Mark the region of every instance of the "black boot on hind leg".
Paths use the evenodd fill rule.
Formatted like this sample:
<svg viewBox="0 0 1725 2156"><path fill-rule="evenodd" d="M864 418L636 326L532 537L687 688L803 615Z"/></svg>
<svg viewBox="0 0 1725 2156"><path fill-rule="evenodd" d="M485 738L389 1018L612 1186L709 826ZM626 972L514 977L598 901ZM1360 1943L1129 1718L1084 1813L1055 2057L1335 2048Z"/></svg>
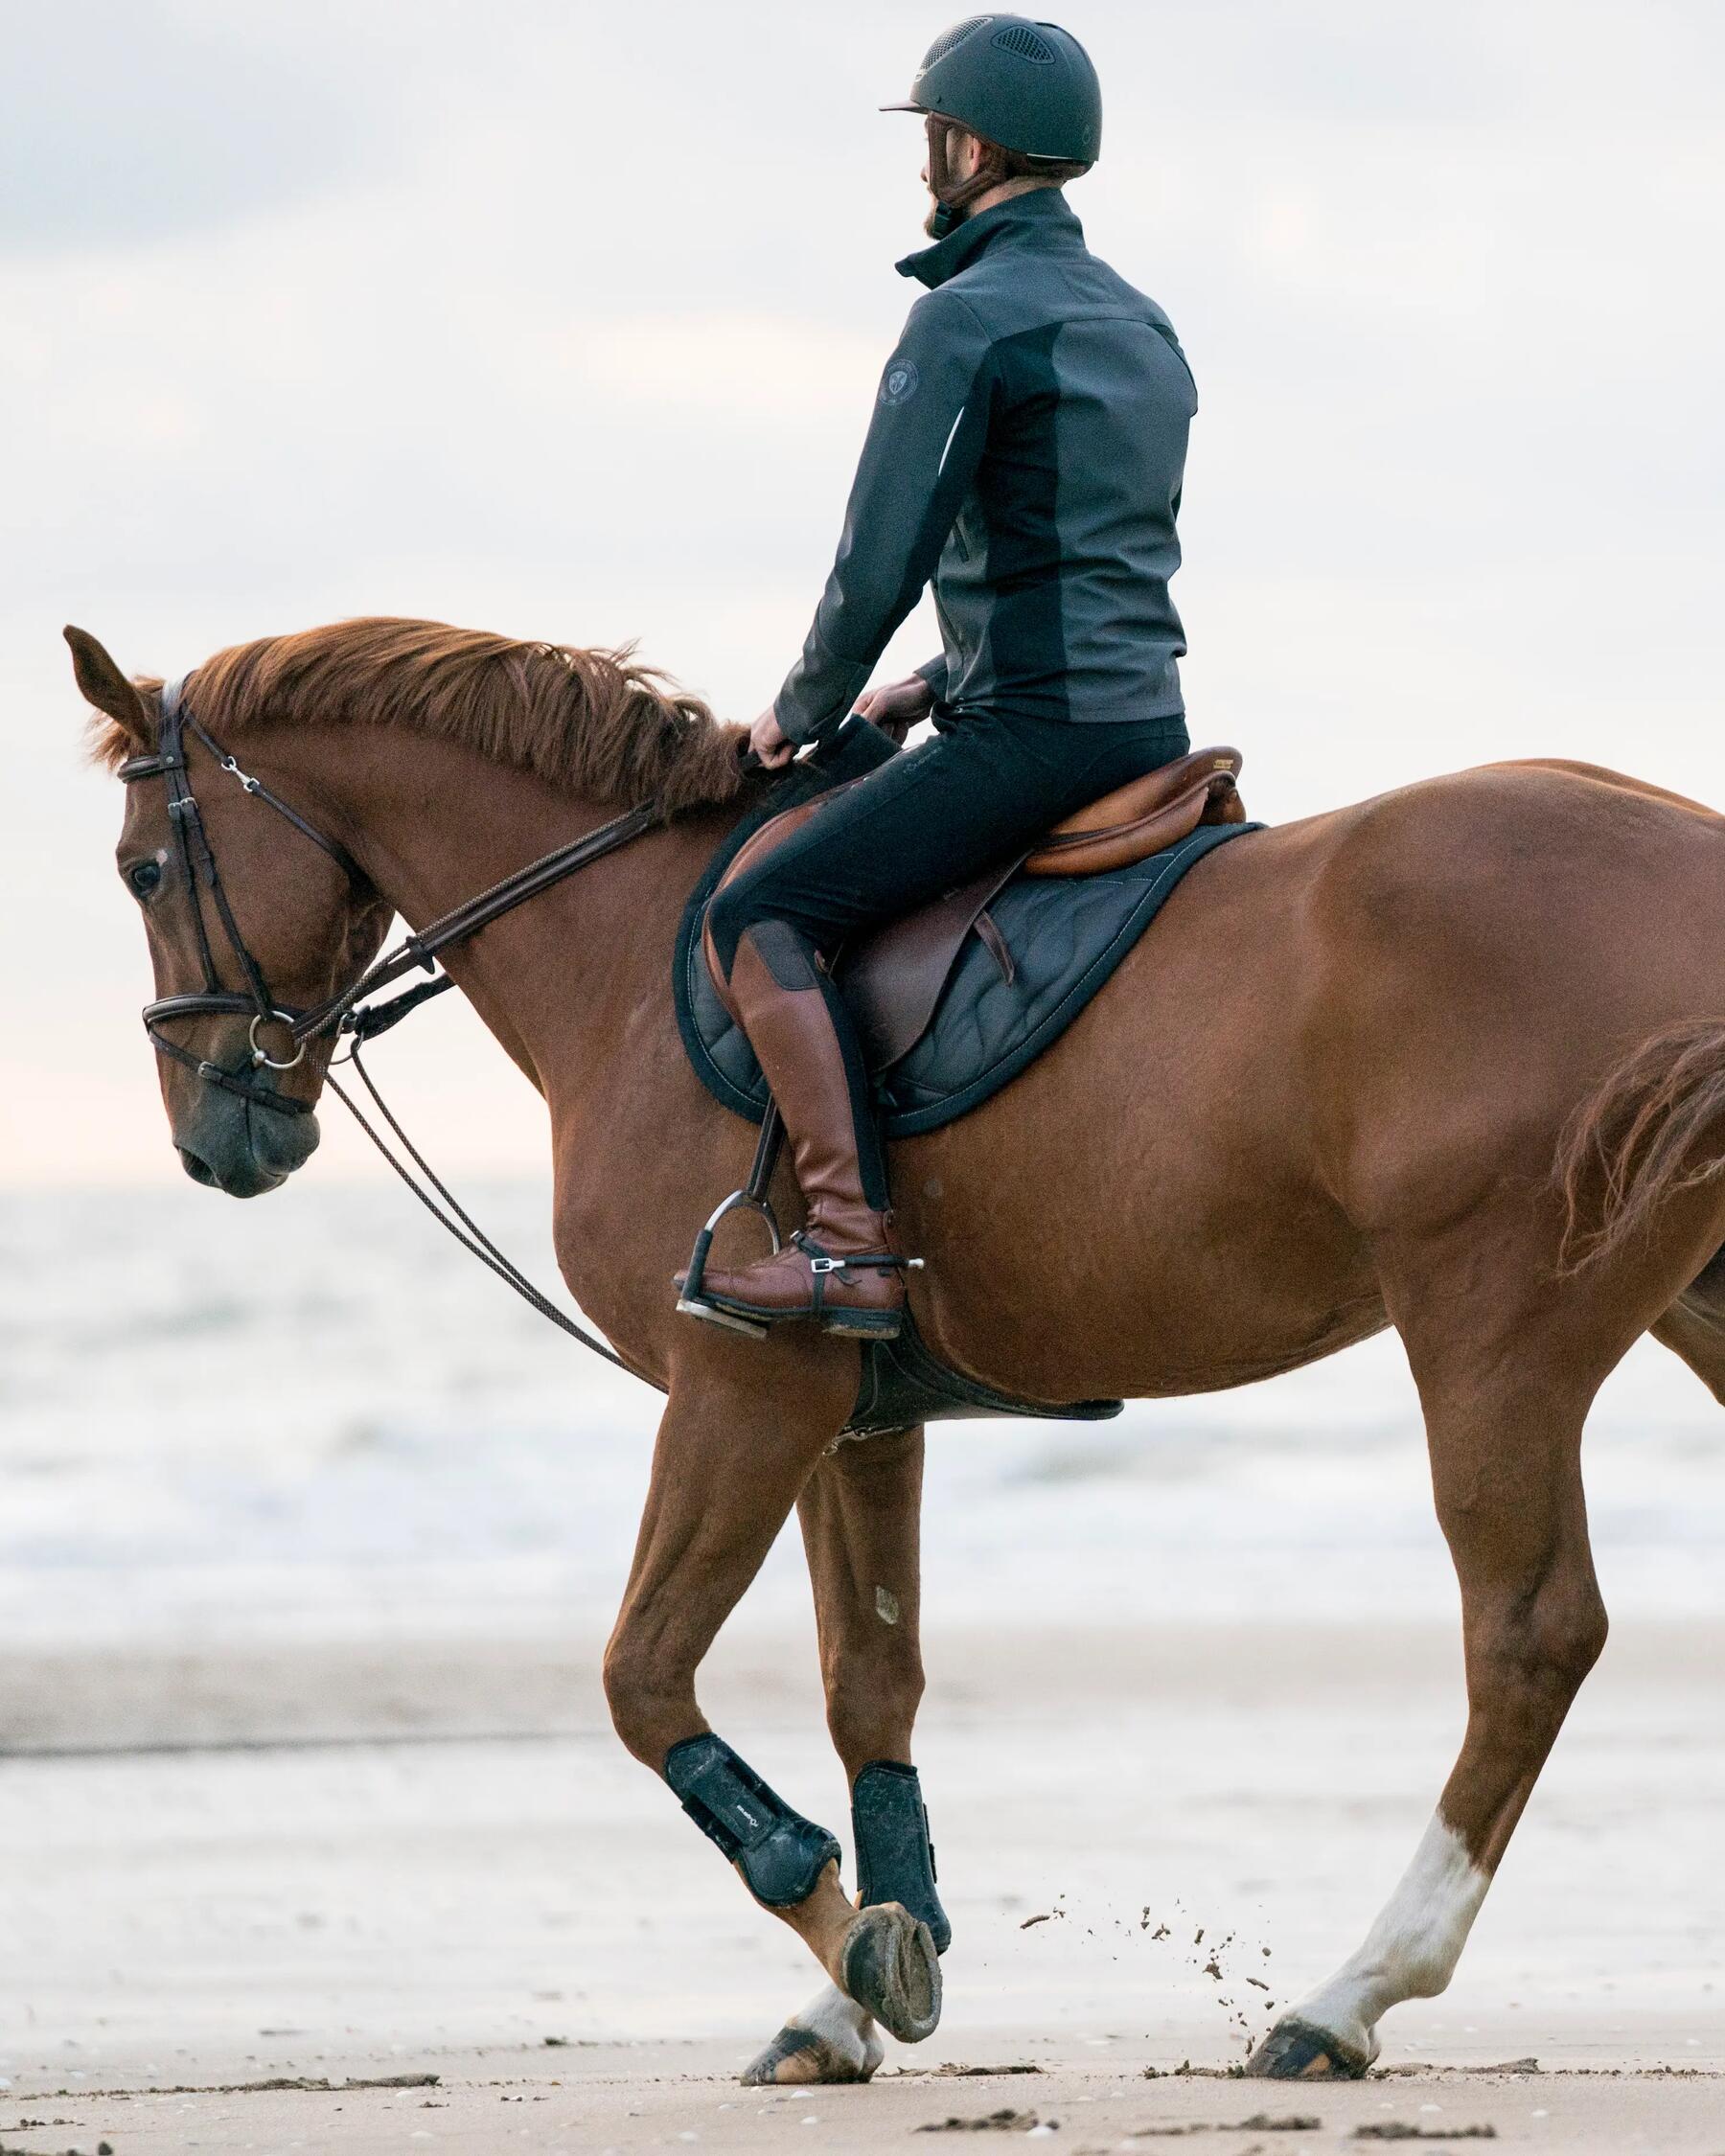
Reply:
<svg viewBox="0 0 1725 2156"><path fill-rule="evenodd" d="M933 2030L941 2015L942 1990L938 1959L951 1941L951 1926L936 1892L934 1858L916 1769L905 1763L878 1760L862 1768L853 1784L853 1823L861 1916L846 1941L843 1986L852 1998L867 2006L903 2041L920 2041ZM873 2002L889 2001L890 2012Z"/></svg>
<svg viewBox="0 0 1725 2156"><path fill-rule="evenodd" d="M928 1926L936 1953L943 1955L951 1939L951 1925L938 1897L936 1867L917 1769L905 1763L881 1759L864 1766L856 1777L852 1795L853 1831L860 1902L863 1907L895 1901Z"/></svg>

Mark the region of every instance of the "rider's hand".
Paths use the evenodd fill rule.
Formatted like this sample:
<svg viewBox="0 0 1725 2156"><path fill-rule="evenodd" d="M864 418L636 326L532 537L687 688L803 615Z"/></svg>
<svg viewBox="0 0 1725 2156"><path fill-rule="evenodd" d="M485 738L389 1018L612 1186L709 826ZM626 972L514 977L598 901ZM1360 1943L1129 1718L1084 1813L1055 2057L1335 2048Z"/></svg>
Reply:
<svg viewBox="0 0 1725 2156"><path fill-rule="evenodd" d="M762 767L769 769L775 769L786 764L795 755L798 745L788 740L781 731L773 707L770 706L753 722L749 735L749 746Z"/></svg>
<svg viewBox="0 0 1725 2156"><path fill-rule="evenodd" d="M930 715L933 704L933 691L920 675L913 675L903 679L867 692L855 706L856 714L870 722L901 745L910 726Z"/></svg>

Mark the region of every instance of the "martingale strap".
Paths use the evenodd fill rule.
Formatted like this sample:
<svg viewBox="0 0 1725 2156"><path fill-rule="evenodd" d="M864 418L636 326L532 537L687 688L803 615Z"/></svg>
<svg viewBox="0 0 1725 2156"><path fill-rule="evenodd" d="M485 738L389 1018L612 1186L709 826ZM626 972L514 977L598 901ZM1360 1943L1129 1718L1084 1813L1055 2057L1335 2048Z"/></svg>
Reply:
<svg viewBox="0 0 1725 2156"><path fill-rule="evenodd" d="M494 921L649 831L662 820L656 806L648 804L624 813L588 834L531 862L407 936L356 981L292 1023L294 1041L310 1041L338 1030L374 1036L406 1016L411 1009L451 984L445 975L380 1007L375 1017L356 1008L375 994L420 967L431 972L441 952L468 941Z"/></svg>

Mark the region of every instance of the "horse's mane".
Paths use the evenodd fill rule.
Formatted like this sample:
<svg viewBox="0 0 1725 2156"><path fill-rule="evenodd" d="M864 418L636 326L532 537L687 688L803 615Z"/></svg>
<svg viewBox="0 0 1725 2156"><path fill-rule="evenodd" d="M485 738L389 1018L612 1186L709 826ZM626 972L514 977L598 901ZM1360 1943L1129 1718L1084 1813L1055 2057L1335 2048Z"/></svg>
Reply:
<svg viewBox="0 0 1725 2156"><path fill-rule="evenodd" d="M717 721L708 706L632 656L632 649L592 650L516 639L426 621L376 616L232 647L200 664L188 686L190 710L220 740L264 723L391 724L454 742L603 804L657 803L666 814L730 799L739 790L741 727ZM119 726L104 721L93 741L97 758L112 769L137 746Z"/></svg>

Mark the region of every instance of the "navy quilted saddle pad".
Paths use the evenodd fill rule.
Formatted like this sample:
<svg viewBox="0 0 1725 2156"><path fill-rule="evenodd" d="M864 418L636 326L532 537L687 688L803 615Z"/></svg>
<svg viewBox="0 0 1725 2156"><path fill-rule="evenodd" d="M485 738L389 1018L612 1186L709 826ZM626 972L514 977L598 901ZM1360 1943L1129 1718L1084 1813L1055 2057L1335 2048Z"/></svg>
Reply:
<svg viewBox="0 0 1725 2156"><path fill-rule="evenodd" d="M976 934L969 937L929 1027L911 1049L877 1081L877 1102L887 1137L904 1137L936 1129L984 1103L1055 1042L1115 972L1188 870L1214 848L1263 828L1261 823L1201 826L1173 847L1124 869L1089 877L1016 878L996 896L989 909L1013 959L1015 977L1008 983L995 955ZM695 1070L721 1104L758 1123L765 1112L768 1090L749 1044L721 1004L705 966L700 930L706 901L737 850L767 818L851 774L842 751L823 768L802 762L721 845L686 907L677 943L674 986L679 1028Z"/></svg>

